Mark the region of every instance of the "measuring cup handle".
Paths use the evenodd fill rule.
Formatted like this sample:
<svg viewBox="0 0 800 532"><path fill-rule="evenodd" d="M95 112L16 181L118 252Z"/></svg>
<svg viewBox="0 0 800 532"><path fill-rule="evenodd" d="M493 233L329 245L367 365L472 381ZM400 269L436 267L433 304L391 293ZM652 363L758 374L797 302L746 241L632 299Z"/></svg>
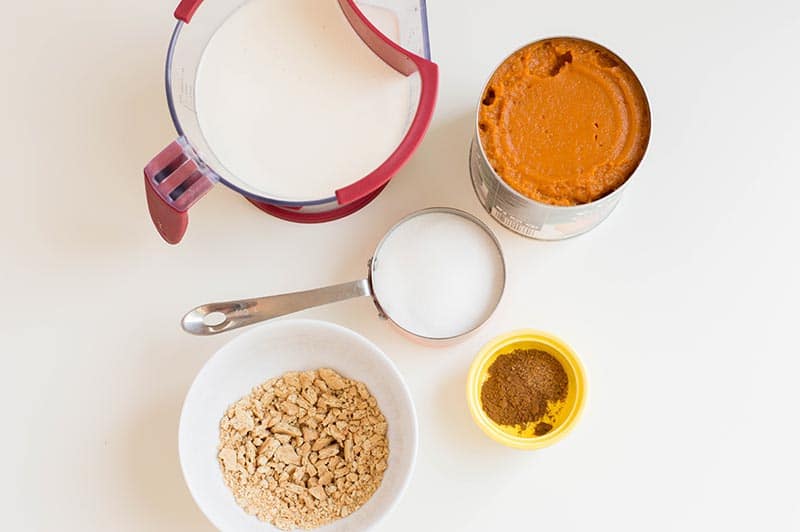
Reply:
<svg viewBox="0 0 800 532"><path fill-rule="evenodd" d="M171 244L178 244L185 233L188 223L188 209L214 186L214 181L203 167L193 158L191 149L186 141L182 138L173 142L152 159L144 168L145 189L149 212L156 228L164 240Z"/></svg>
<svg viewBox="0 0 800 532"><path fill-rule="evenodd" d="M207 304L197 307L186 314L182 321L182 326L185 331L197 335L212 335L311 308L357 297L368 296L372 294L368 279L360 280L322 288L265 297Z"/></svg>

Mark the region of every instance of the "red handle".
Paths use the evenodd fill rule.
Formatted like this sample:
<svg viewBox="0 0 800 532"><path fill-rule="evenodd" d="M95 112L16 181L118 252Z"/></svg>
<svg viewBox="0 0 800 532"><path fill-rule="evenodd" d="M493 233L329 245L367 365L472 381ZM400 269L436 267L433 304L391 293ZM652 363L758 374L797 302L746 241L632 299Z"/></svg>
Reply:
<svg viewBox="0 0 800 532"><path fill-rule="evenodd" d="M378 30L357 7L354 0L338 0L341 9L354 30L368 47L385 62L397 71L407 76L419 71L421 82L420 96L416 113L406 134L394 152L377 168L360 180L335 192L339 204L347 204L365 197L386 185L393 176L408 160L422 141L432 118L438 91L438 68L436 64L401 47Z"/></svg>
<svg viewBox="0 0 800 532"><path fill-rule="evenodd" d="M144 169L145 190L149 211L154 224L159 233L167 243L176 244L181 240L186 231L188 223L188 209L212 188L214 183L187 153L183 143L179 140L171 143L147 164Z"/></svg>
<svg viewBox="0 0 800 532"><path fill-rule="evenodd" d="M202 0L181 0L174 13L175 18L188 24L196 11L202 2Z"/></svg>

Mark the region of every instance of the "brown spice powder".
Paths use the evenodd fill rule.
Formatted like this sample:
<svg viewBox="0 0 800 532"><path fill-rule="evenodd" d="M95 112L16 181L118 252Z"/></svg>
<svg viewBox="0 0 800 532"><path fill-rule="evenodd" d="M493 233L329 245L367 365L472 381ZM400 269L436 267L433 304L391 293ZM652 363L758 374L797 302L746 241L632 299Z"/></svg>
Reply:
<svg viewBox="0 0 800 532"><path fill-rule="evenodd" d="M549 403L554 403L566 399L568 388L568 377L562 365L555 357L544 351L532 349L520 349L498 356L488 369L488 378L483 384L481 390L481 401L483 409L492 420L501 425L518 426L524 429L527 424L540 422L534 430L536 435L544 435L552 429L552 425L541 421L548 413Z"/></svg>

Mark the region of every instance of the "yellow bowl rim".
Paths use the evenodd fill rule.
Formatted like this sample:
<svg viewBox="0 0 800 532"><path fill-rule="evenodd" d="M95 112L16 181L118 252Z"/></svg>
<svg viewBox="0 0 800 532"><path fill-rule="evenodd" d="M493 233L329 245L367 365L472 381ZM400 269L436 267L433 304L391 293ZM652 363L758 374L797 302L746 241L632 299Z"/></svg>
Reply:
<svg viewBox="0 0 800 532"><path fill-rule="evenodd" d="M468 406L474 422L494 441L513 448L529 450L539 449L553 444L565 437L578 421L584 406L587 386L584 368L576 353L562 340L554 335L534 329L521 329L497 336L482 347L471 364L468 376L466 389ZM534 438L514 436L500 430L495 422L489 419L480 404L480 385L479 378L486 363L495 353L511 345L523 341L534 341L548 346L561 354L568 364L567 370L576 387L575 403L567 416L562 423L548 434Z"/></svg>

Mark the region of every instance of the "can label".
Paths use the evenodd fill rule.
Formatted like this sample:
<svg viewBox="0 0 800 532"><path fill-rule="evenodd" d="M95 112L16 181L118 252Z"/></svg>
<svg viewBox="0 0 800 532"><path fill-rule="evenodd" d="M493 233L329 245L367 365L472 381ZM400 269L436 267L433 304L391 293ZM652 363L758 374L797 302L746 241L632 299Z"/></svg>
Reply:
<svg viewBox="0 0 800 532"><path fill-rule="evenodd" d="M527 221L524 211L527 202L507 193L499 181L493 174L481 153L476 138L473 142L470 151L470 170L473 186L480 202L490 215L503 225L515 232L533 238L541 228L534 225Z"/></svg>
<svg viewBox="0 0 800 532"><path fill-rule="evenodd" d="M477 134L470 148L469 162L471 178L475 192L481 204L492 217L508 229L527 237L546 240L558 240L578 235L594 227L609 215L619 201L619 190L600 200L582 206L566 207L549 205L533 201L513 191L499 178L485 158L480 148Z"/></svg>

